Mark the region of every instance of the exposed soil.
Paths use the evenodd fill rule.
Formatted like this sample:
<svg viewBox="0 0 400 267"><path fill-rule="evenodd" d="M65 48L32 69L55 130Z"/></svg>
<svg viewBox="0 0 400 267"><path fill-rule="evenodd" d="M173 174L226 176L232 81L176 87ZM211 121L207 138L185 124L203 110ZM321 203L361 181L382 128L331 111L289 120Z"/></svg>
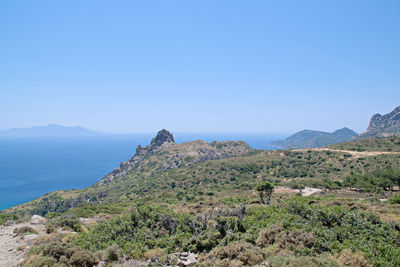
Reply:
<svg viewBox="0 0 400 267"><path fill-rule="evenodd" d="M13 232L15 228L24 226L28 226L34 229L41 235L45 235L44 228L44 224L19 223L21 224L15 224L8 226L0 226L0 267L11 267L18 266L19 262L24 258L26 251L35 236L31 235L24 238L19 237ZM21 249L24 247L25 245L25 249ZM17 249L20 247L20 250Z"/></svg>

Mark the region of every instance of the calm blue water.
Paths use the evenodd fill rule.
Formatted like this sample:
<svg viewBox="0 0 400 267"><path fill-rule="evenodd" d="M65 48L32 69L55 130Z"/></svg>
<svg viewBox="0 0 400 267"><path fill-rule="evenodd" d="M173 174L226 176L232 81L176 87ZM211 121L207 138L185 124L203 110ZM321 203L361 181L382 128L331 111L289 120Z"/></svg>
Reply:
<svg viewBox="0 0 400 267"><path fill-rule="evenodd" d="M87 187L96 182L113 169L119 166L119 163L132 157L136 148L139 144L146 146L154 135L150 134L136 134L138 135L113 136L90 138L85 137L79 138L29 138L0 138L0 210L29 201L46 193L61 189L78 189ZM283 138L285 136L261 134L190 134L176 133L175 138L177 143L200 139L210 142L216 140L243 140L249 143L252 147L262 149L272 149L266 145L270 141Z"/></svg>

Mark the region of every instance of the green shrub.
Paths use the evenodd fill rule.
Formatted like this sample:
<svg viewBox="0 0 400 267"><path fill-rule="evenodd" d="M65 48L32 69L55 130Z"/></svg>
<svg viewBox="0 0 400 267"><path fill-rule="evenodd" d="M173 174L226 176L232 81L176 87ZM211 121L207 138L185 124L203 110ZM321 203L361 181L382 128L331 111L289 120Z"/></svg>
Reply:
<svg viewBox="0 0 400 267"><path fill-rule="evenodd" d="M392 204L400 204L400 192L397 193L393 196L388 199L388 202Z"/></svg>
<svg viewBox="0 0 400 267"><path fill-rule="evenodd" d="M3 225L5 222L10 221L15 221L19 219L19 217L15 214L0 214L0 225Z"/></svg>
<svg viewBox="0 0 400 267"><path fill-rule="evenodd" d="M341 252L338 257L338 261L344 266L353 267L371 267L371 264L365 258L361 253L354 253L350 250L346 249Z"/></svg>
<svg viewBox="0 0 400 267"><path fill-rule="evenodd" d="M70 266L83 267L91 267L97 264L99 262L98 261L93 254L85 250L79 250L74 253L71 256L69 260L69 264Z"/></svg>
<svg viewBox="0 0 400 267"><path fill-rule="evenodd" d="M80 232L81 228L81 224L78 217L72 214L62 214L62 215L52 218L48 223L54 227L66 227L71 229L76 232Z"/></svg>
<svg viewBox="0 0 400 267"><path fill-rule="evenodd" d="M13 231L13 232L18 235L20 236L28 234L38 234L38 232L34 229L32 227L26 226L22 226L18 228L15 228Z"/></svg>
<svg viewBox="0 0 400 267"><path fill-rule="evenodd" d="M91 267L98 263L97 258L90 252L79 247L73 246L72 244L57 242L51 242L32 247L28 252L28 257L23 265L24 266L49 266L49 267L65 265L65 266L80 267Z"/></svg>
<svg viewBox="0 0 400 267"><path fill-rule="evenodd" d="M57 260L52 257L44 256L41 257L35 261L29 264L29 267L53 267L57 262Z"/></svg>
<svg viewBox="0 0 400 267"><path fill-rule="evenodd" d="M49 234L55 232L56 230L55 226L52 224L46 224L45 226L45 230L47 234Z"/></svg>
<svg viewBox="0 0 400 267"><path fill-rule="evenodd" d="M320 256L314 257L306 256L298 257L294 257L290 255L285 255L283 256L279 256L268 258L268 262L269 262L271 267L322 267L320 266L327 267L341 267L340 263L336 260L328 256Z"/></svg>
<svg viewBox="0 0 400 267"><path fill-rule="evenodd" d="M262 247L266 247L273 244L279 240L279 236L282 234L283 230L284 230L282 225L278 224L272 224L274 225L270 225L269 227L262 230L259 235L256 242L257 246Z"/></svg>
<svg viewBox="0 0 400 267"><path fill-rule="evenodd" d="M106 249L106 250L104 254L104 258L107 262L111 262L118 261L121 257L122 259L123 254L122 250L117 246L119 245L114 244L110 246Z"/></svg>
<svg viewBox="0 0 400 267"><path fill-rule="evenodd" d="M246 242L232 242L226 246L218 247L214 249L204 257L199 260L201 266L220 266L224 267L235 266L253 266L262 262L264 259L262 252L259 248L255 247L251 244Z"/></svg>

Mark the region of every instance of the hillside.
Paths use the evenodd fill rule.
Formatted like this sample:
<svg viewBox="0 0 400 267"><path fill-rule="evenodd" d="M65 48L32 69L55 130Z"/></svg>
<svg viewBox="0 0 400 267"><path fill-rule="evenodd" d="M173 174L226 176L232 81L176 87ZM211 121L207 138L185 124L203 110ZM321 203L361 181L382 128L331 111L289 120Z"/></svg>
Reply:
<svg viewBox="0 0 400 267"><path fill-rule="evenodd" d="M359 152L366 151L377 151L396 152L400 152L400 136L392 136L394 137L382 138L371 138L351 140L351 141L344 143L340 143L329 146L329 148L334 149L342 150L359 151Z"/></svg>
<svg viewBox="0 0 400 267"><path fill-rule="evenodd" d="M400 105L393 110L393 111L389 113L384 115L378 114L373 115L370 120L367 130L355 138L357 139L372 138L379 137L400 136Z"/></svg>
<svg viewBox="0 0 400 267"><path fill-rule="evenodd" d="M394 195L394 186L400 183L400 156L398 140L393 138L379 138L339 144L326 148L266 151L251 150L244 142L222 142L208 143L201 141L176 144L170 132L162 130L146 148L139 147L136 154L128 161L94 185L84 190L60 191L51 193L31 202L7 210L8 214L0 214L2 221L17 215L47 214L48 222L30 249L22 266L44 266L48 264L62 263L68 266L90 266L101 261L108 266L119 266L124 263L130 266L187 266L188 261L201 266L267 266L275 267L286 266L399 266L400 250L398 243L400 236L400 195ZM259 195L254 189L261 181L268 181L274 184L275 188L269 205L261 205ZM352 150L358 143L367 149L363 152ZM320 196L307 196L309 191L305 186L312 188ZM347 189L355 186L356 191ZM382 197L388 201L381 202Z"/></svg>
<svg viewBox="0 0 400 267"><path fill-rule="evenodd" d="M304 130L294 134L284 140L275 141L270 143L270 146L282 149L303 148L315 148L327 146L333 144L348 141L358 134L350 129L346 128L342 128L331 133L319 131L309 130Z"/></svg>
<svg viewBox="0 0 400 267"><path fill-rule="evenodd" d="M147 185L153 185L152 181L156 181L160 178L160 174L172 169L188 167L206 161L244 156L259 153L242 141L233 141L221 142L217 141L210 143L201 140L179 144L175 142L171 133L166 130L161 130L147 147L138 146L136 153L130 160L121 163L120 167L116 168L94 185L88 188L80 190L67 190L59 191L47 194L33 201L8 209L11 211L22 211L28 213L44 214L49 211L63 211L76 206L80 203L90 201L116 202L134 187L138 186L138 182L144 180ZM142 194L149 190L144 188ZM137 176L133 180L131 176Z"/></svg>
<svg viewBox="0 0 400 267"><path fill-rule="evenodd" d="M193 200L204 198L205 191L213 195L231 194L231 190L239 190L250 191L260 179L267 178L277 184L291 186L299 183L305 186L321 188L341 188L343 179L352 175L367 173L390 166L395 169L400 169L400 153L388 154L386 152L398 151L398 144L387 138L385 147L380 145L383 139L376 139L375 147L382 146L377 153L362 155L352 154L341 150L351 150L355 142L345 143L327 150L312 149L277 151L261 151L253 150L243 142L219 142L207 143L203 141L197 141L180 144L174 143L172 135L168 134L158 134L149 146L143 148L139 147L135 156L121 167L115 170L94 185L86 189L54 192L22 205L9 209L8 212L17 212L27 214L44 214L50 211L63 212L82 203L94 202L113 203L144 198L154 201L162 201L175 202L181 199L189 199ZM373 139L368 146L374 147Z"/></svg>
<svg viewBox="0 0 400 267"><path fill-rule="evenodd" d="M104 134L86 129L79 126L73 127L64 126L56 124L49 124L45 126L38 126L26 128L15 128L7 130L0 131L0 137L74 137L89 136L104 135Z"/></svg>
<svg viewBox="0 0 400 267"><path fill-rule="evenodd" d="M245 142L212 142L196 141L180 144L175 143L173 136L167 130L161 130L146 148L139 146L134 156L94 185L82 190L66 190L50 193L33 201L7 210L5 214L0 214L0 223L32 214L46 215L48 221L28 252L22 266L50 266L57 263L69 266L92 266L100 261L106 266L189 266L194 263L198 266L314 266L398 266L400 262L400 247L398 243L400 236L400 195L394 193L394 187L400 185L400 160L399 141L395 138L376 138L339 144L326 148L269 151L253 150ZM275 185L269 206L262 204L255 186L267 181ZM17 224L23 231L35 231L22 224ZM7 237L7 242L15 243L14 237ZM361 152L353 148L358 146L366 148ZM310 192L318 196L307 196Z"/></svg>

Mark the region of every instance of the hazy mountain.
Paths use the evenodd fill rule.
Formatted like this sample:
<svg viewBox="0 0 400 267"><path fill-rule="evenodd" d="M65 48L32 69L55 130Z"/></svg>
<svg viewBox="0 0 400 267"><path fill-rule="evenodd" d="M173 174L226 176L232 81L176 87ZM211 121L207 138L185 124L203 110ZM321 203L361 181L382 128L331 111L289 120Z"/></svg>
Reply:
<svg viewBox="0 0 400 267"><path fill-rule="evenodd" d="M73 127L64 126L55 124L51 124L44 126L38 126L26 128L15 128L7 130L0 131L0 137L73 137L88 136L103 135L105 134L86 129L79 126Z"/></svg>
<svg viewBox="0 0 400 267"><path fill-rule="evenodd" d="M376 114L372 116L368 126L367 130L356 137L356 139L365 138L381 137L398 136L400 135L400 105L393 110L393 111L389 113L384 115Z"/></svg>
<svg viewBox="0 0 400 267"><path fill-rule="evenodd" d="M294 134L284 140L280 140L272 142L269 145L273 147L284 149L299 148L314 148L327 146L333 144L348 141L358 134L347 127L340 129L333 132L332 133L319 131L309 130L304 130Z"/></svg>

